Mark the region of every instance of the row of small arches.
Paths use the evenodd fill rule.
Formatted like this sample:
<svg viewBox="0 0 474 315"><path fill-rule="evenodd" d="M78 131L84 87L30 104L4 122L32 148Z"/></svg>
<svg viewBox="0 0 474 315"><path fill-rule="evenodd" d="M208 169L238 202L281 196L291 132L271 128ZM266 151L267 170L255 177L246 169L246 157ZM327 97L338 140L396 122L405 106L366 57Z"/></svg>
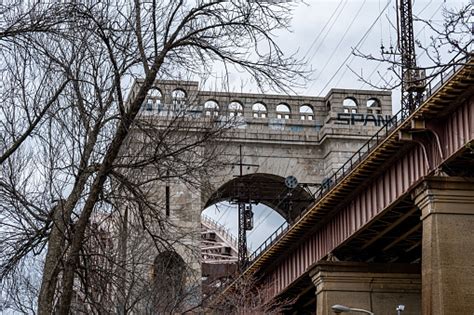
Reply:
<svg viewBox="0 0 474 315"><path fill-rule="evenodd" d="M157 103L159 109L160 108L162 95L161 91L157 88L152 88L149 93L150 99L148 99L145 105L145 109L149 111L153 110L153 102ZM204 111L206 116L219 116L220 105L214 100L209 100L204 103ZM252 105L253 118L268 118L268 113L267 106L261 102L257 102ZM231 101L227 107L227 114L230 116L242 116L244 111L243 105L237 101ZM285 103L281 103L276 106L276 117L279 119L290 119L291 111L289 105ZM172 100L174 105L178 105L186 100L187 96L185 91L181 89L174 89L171 94ZM301 105L299 111L301 120L313 120L314 116L313 108L309 105Z"/></svg>
<svg viewBox="0 0 474 315"><path fill-rule="evenodd" d="M156 102L160 108L162 93L158 88L152 88L149 93L149 95L152 99L147 101L145 107L148 111L153 109L153 102ZM268 111L266 105L261 102L257 102L252 105L253 118L268 118ZM346 97L343 101L343 111L347 113L357 113L359 105L356 99L352 97ZM207 116L218 116L220 108L216 100L209 100L204 103L204 111ZM174 89L171 94L173 105L184 105L187 95L185 91L181 89ZM279 119L290 119L291 115L290 107L285 103L281 103L276 106L276 117ZM227 106L229 116L243 116L243 105L237 101L233 101ZM314 116L314 112L312 106L306 104L300 106L299 112L301 120L313 120ZM367 111L374 113L381 113L381 106L380 101L376 98L373 97L368 99L366 105L370 109Z"/></svg>
<svg viewBox="0 0 474 315"><path fill-rule="evenodd" d="M355 107L359 106L358 101L353 97L346 97L343 102L343 107ZM185 99L187 96L185 91L181 89L176 89L172 91L171 95L173 99ZM376 98L373 97L368 99L366 103L367 107L380 107L380 101ZM149 95L154 98L161 98L163 93L157 88L151 88ZM261 103L255 103L252 108L254 111L254 106L258 110L266 110L266 106ZM229 105L229 109L233 109L230 107L241 105L239 102L233 102ZM301 107L306 107L305 112L313 109L308 105L304 105ZM278 106L285 106L289 109L288 105L282 103L276 107L278 112ZM214 102L218 108L217 102L211 100L205 103Z"/></svg>
<svg viewBox="0 0 474 315"><path fill-rule="evenodd" d="M251 108L254 118L268 118L268 113L267 106L261 102L258 102L253 104ZM227 107L229 117L230 116L242 116L244 111L244 107L241 103L237 101L230 102ZM207 116L217 116L220 109L219 104L213 100L209 100L204 103L204 111ZM289 105L285 103L281 103L276 106L276 117L279 119L290 119L291 111ZM309 105L301 105L299 111L301 120L313 120L314 114L313 108Z"/></svg>
<svg viewBox="0 0 474 315"><path fill-rule="evenodd" d="M343 102L343 106L346 107L355 107L359 106L359 105L356 99L352 97L346 97ZM380 101L376 98L372 97L367 100L366 105L368 107L380 107Z"/></svg>
<svg viewBox="0 0 474 315"><path fill-rule="evenodd" d="M187 97L187 95L185 91L181 89L176 89L172 91L171 95L173 100L185 100ZM162 96L162 95L161 91L157 88L153 88L149 91L148 95L155 100L161 100Z"/></svg>
<svg viewBox="0 0 474 315"><path fill-rule="evenodd" d="M258 102L252 105L253 118L268 118L268 113L267 108L262 102ZM220 108L217 102L212 100L210 100L204 103L204 107L205 115L210 116L218 116ZM290 119L291 111L289 105L282 103L276 106L276 117L279 119ZM227 112L229 116L242 116L244 111L241 103L237 101L229 103ZM310 105L301 105L299 111L301 120L313 120L314 112ZM160 108L161 102L160 98L146 100L144 108L145 110L150 111L154 108L153 102L157 103L159 110ZM173 104L178 105L185 100L185 96L184 98L173 98Z"/></svg>
<svg viewBox="0 0 474 315"><path fill-rule="evenodd" d="M154 103L155 103L158 110L162 109L161 99L162 101L162 94L159 89L155 87L149 90L148 96L149 96L146 100L143 105L143 109L147 111L153 111L155 106ZM180 108L186 104L187 95L185 91L180 89L174 89L171 94L173 105L176 109Z"/></svg>

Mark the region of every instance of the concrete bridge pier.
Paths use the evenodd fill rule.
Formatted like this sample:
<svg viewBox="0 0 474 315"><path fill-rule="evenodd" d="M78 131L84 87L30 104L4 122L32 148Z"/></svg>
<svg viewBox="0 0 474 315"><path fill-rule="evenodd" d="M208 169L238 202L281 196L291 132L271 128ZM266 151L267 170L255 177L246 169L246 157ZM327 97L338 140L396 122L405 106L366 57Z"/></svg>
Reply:
<svg viewBox="0 0 474 315"><path fill-rule="evenodd" d="M430 315L445 314L474 314L474 293L472 289L474 281L474 233L472 229L474 225L474 180L454 177L428 177L419 185L414 194L415 202L421 210L421 216L423 232L422 251L422 314Z"/></svg>
<svg viewBox="0 0 474 315"><path fill-rule="evenodd" d="M334 262L325 261L317 263L309 273L316 288L316 315L335 315L330 306L340 304L351 307L364 309L372 311L376 314L396 314L395 308L401 304L407 305L403 315L420 315L421 307L420 299L421 293L420 265L416 264L375 264L351 262Z"/></svg>

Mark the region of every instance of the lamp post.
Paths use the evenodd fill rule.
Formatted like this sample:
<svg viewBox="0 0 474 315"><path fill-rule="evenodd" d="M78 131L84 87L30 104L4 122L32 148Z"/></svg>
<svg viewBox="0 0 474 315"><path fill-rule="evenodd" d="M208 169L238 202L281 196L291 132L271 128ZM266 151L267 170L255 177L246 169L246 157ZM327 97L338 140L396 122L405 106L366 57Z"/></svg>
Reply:
<svg viewBox="0 0 474 315"><path fill-rule="evenodd" d="M376 315L372 312L367 310L356 308L352 308L347 306L336 304L331 307L332 309L336 314L346 312L358 312L365 313L371 315Z"/></svg>

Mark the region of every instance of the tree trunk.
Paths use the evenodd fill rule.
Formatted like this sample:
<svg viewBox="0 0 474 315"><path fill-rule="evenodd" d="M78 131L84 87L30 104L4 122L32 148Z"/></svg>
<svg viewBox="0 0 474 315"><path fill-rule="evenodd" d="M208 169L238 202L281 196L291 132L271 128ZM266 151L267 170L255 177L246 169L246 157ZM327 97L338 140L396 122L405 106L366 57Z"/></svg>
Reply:
<svg viewBox="0 0 474 315"><path fill-rule="evenodd" d="M64 207L64 201L61 200L53 209L52 226L48 242L48 248L45 260L41 287L38 299L38 315L50 315L53 311L53 303L61 262L64 254L65 236L67 223L66 222L67 218Z"/></svg>
<svg viewBox="0 0 474 315"><path fill-rule="evenodd" d="M75 226L75 230L72 236L70 248L63 273L62 292L59 302L59 314L65 315L69 314L74 288L73 289L75 271L79 260L79 255L83 244L85 231L94 207L98 200L104 184L113 164L119 153L123 142L128 134L129 129L133 122L149 90L155 81L159 67L163 61L166 51L163 51L154 64L144 81L137 96L130 105L129 109L122 118L109 148L108 148L96 177L91 185L90 193L85 203L79 219Z"/></svg>

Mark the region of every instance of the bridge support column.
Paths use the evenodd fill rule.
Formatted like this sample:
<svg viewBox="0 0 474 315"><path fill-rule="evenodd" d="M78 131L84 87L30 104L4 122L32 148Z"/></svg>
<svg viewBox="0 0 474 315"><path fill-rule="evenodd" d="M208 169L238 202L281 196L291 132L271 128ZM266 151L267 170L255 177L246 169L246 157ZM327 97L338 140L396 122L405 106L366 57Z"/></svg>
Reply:
<svg viewBox="0 0 474 315"><path fill-rule="evenodd" d="M320 262L311 270L310 275L316 288L316 315L335 315L330 306L339 304L373 311L376 314L395 314L396 307L401 304L407 305L404 315L414 315L420 313L421 305L420 300L421 282L419 265L411 264L374 264L347 262Z"/></svg>
<svg viewBox="0 0 474 315"><path fill-rule="evenodd" d="M414 197L416 203L421 210L423 226L422 255L422 308L423 314L473 314L474 308L474 183L461 178L443 177L431 177L425 179L423 183L415 190Z"/></svg>

